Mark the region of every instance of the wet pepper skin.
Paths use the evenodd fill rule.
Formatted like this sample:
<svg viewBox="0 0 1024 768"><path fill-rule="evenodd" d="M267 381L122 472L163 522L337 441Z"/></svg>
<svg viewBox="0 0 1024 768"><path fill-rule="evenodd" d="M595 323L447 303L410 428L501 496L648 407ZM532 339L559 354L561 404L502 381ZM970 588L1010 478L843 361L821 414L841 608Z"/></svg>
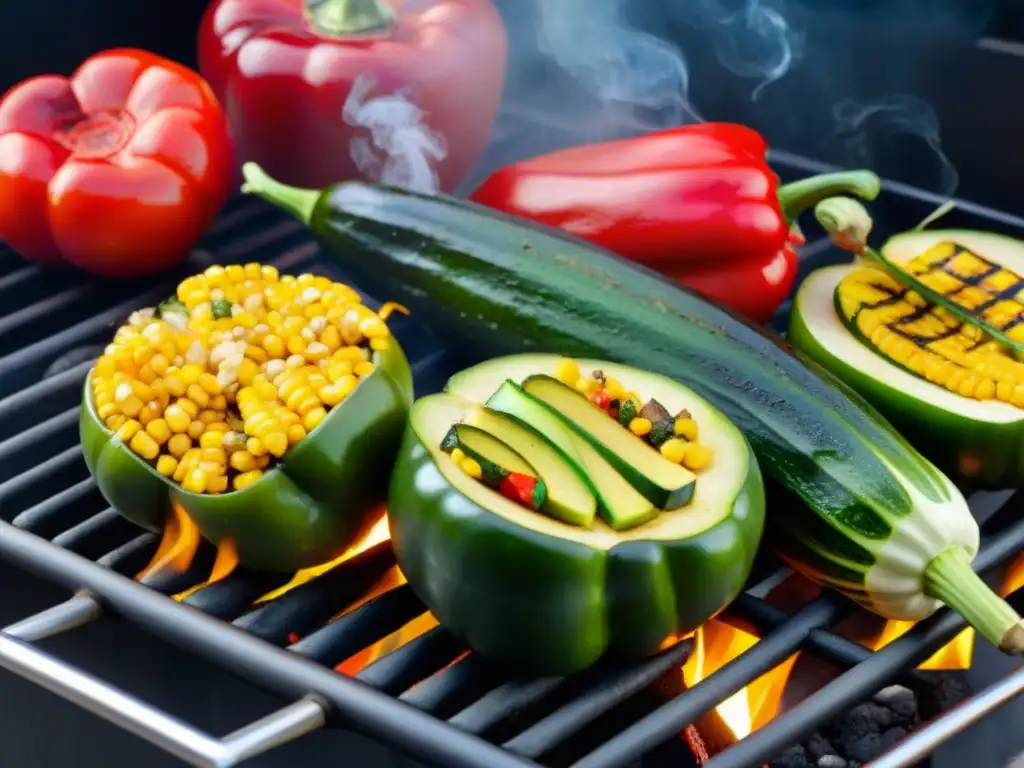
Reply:
<svg viewBox="0 0 1024 768"><path fill-rule="evenodd" d="M233 150L227 123L214 94L198 74L183 66L145 51L118 48L88 58L70 78L53 75L36 76L10 89L0 102L0 238L29 260L45 264L67 263L99 275L113 277L132 277L160 272L184 259L225 203L233 182Z"/></svg>
<svg viewBox="0 0 1024 768"><path fill-rule="evenodd" d="M254 160L279 180L297 186L318 188L350 177L381 180L422 189L433 167L442 190L452 190L475 163L487 142L500 101L506 63L506 37L499 15L489 0L215 0L208 9L199 32L199 68L227 108L242 160ZM406 112L387 99L396 93L415 106ZM387 153L414 158L406 166L401 159L386 172ZM364 105L357 115L346 113L346 103Z"/></svg>
<svg viewBox="0 0 1024 768"><path fill-rule="evenodd" d="M470 197L477 203L563 230L662 273L760 323L766 323L791 290L798 270L795 248L802 240L792 227L802 210L827 197L840 194L874 195L861 172L826 174L781 186L766 160L767 142L747 126L725 123L705 123L669 129L642 136L565 149L497 169Z"/></svg>
<svg viewBox="0 0 1024 768"><path fill-rule="evenodd" d="M106 500L125 517L150 530L159 531L172 504L179 504L197 525L205 538L215 544L228 537L236 545L240 562L255 570L291 572L332 560L360 538L382 514L390 470L402 434L413 391L410 367L396 339L386 350L374 353L375 371L360 383L344 403L334 409L312 433L292 447L276 466L249 487L223 494L193 494L162 475L113 436L92 407L88 377L85 385L80 418L80 436L86 463Z"/></svg>

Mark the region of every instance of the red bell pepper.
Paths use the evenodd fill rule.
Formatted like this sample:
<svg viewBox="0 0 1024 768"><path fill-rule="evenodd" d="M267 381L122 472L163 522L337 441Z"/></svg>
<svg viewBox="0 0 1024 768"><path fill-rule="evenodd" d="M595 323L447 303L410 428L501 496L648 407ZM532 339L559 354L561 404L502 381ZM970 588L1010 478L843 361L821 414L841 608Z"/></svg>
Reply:
<svg viewBox="0 0 1024 768"><path fill-rule="evenodd" d="M506 38L501 19L490 0L440 0L405 2L394 0L214 0L205 15L199 31L199 68L227 108L242 161L254 161L276 178L295 187L318 188L349 178L383 181L424 191L452 190L474 164L486 144L499 105L506 65Z"/></svg>
<svg viewBox="0 0 1024 768"><path fill-rule="evenodd" d="M0 238L25 258L47 265L63 261L102 276L132 277L161 271L184 259L222 207L233 188L233 156L227 121L212 92L195 71L142 50L116 49L89 57L70 78L53 75L35 76L11 88L0 102Z"/></svg>
<svg viewBox="0 0 1024 768"><path fill-rule="evenodd" d="M798 263L793 246L803 241L794 225L799 213L826 197L849 193L870 199L878 194L878 177L866 171L826 174L781 186L766 161L767 144L757 132L740 124L706 123L670 129L643 136L565 149L504 167L491 174L471 196L478 203L564 230L660 272L760 323L767 322L794 285Z"/></svg>

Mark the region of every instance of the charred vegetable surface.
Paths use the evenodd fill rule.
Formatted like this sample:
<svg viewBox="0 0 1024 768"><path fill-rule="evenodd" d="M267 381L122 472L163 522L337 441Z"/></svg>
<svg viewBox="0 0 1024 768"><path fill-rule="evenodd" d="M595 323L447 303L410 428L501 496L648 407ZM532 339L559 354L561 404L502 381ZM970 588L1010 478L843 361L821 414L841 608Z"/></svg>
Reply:
<svg viewBox="0 0 1024 768"><path fill-rule="evenodd" d="M174 296L154 310L137 310L119 330L87 378L79 424L86 461L106 500L128 518L150 529L159 529L170 504L179 504L211 542L231 538L243 563L257 569L290 571L324 562L344 550L375 520L386 492L387 472L397 447L412 394L411 374L403 353L384 321L392 305L375 314L350 287L313 275L279 276L274 267L251 264L211 268L180 283Z"/></svg>
<svg viewBox="0 0 1024 768"><path fill-rule="evenodd" d="M736 596L747 578L763 530L764 500L761 476L746 439L725 417L692 391L664 377L605 362L565 360L553 355L519 355L490 361L452 376L444 393L421 398L414 406L389 493L389 519L398 562L413 588L448 629L467 638L475 650L495 660L542 674L566 674L587 666L606 652L633 657L654 652L670 634L692 630L723 608ZM573 419L605 424L626 439L638 467L663 461L695 478L687 504L668 509L656 508L602 458L606 445L599 452L573 425ZM679 437L679 459L671 459L617 422L614 403L647 398L686 413L684 430L700 425L701 444ZM566 412L534 398L514 382L529 382L541 376L580 398L588 413ZM529 408L513 416L492 410L493 395L513 384L536 409L532 425ZM607 506L621 501L620 494L636 500L650 514L616 531ZM501 486L514 474L544 483L548 498L542 503ZM701 467L692 473L683 467L688 446L699 456ZM600 372L600 378L580 375L581 370ZM562 510L550 509L557 498Z"/></svg>
<svg viewBox="0 0 1024 768"><path fill-rule="evenodd" d="M772 521L778 525L777 550L802 572L853 597L883 616L913 621L932 614L944 601L964 615L986 638L1010 652L1024 652L1024 632L1014 611L973 574L969 565L978 550L979 531L965 501L953 483L907 444L860 396L818 366L797 360L780 340L678 286L585 243L451 197L422 195L358 182L342 183L322 191L284 188L251 165L243 167L248 189L294 212L309 225L326 252L369 291L391 291L433 329L467 352L484 357L503 351L546 351L605 359L666 375L702 396L746 433L763 472L795 496ZM648 391L672 412L672 405Z"/></svg>
<svg viewBox="0 0 1024 768"><path fill-rule="evenodd" d="M1024 486L1024 364L1018 360L1012 347L983 330L989 325L1009 339L1024 336L1024 307L1020 302L1024 288L1024 244L1006 237L977 232L937 230L908 233L891 239L881 251L885 261L868 258L862 265L829 267L811 274L799 291L792 317L789 340L802 351L856 387L908 438L943 469L983 488ZM954 306L954 311L934 303L906 285L903 275L911 275ZM890 272L887 263L902 274Z"/></svg>

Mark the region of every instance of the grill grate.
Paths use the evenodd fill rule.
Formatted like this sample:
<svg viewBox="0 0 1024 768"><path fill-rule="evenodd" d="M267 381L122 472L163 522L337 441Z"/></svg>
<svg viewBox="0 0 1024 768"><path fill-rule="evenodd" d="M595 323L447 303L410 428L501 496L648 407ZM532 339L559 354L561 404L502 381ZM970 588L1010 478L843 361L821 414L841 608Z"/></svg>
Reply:
<svg viewBox="0 0 1024 768"><path fill-rule="evenodd" d="M288 271L321 269L314 246L302 226L257 201L238 199L231 203L187 265L162 280L104 284L71 272L45 272L0 249L0 556L76 593L68 601L0 631L0 664L102 715L194 765L230 766L329 723L351 727L428 764L469 768L563 764L584 768L623 766L651 752L736 692L801 649L850 670L709 762L716 768L760 766L834 715L898 679L925 684L914 667L958 634L965 624L953 613L942 612L875 653L830 631L853 607L829 592L790 616L756 597L754 588L735 601L721 619L762 638L754 647L692 688L633 714L572 750L572 740L617 714L688 657L691 641L681 641L652 658L626 666L603 664L570 679L515 680L472 653L440 627L434 627L347 678L332 668L424 615L425 608L407 585L397 586L344 613L395 565L389 544L379 545L269 602L253 605L261 596L283 585L289 577L236 570L223 580L198 588L179 602L166 598L204 583L214 562L214 549L204 543L187 571L131 580L153 557L159 537L139 530L106 505L84 464L77 436L78 405L87 370L116 325L136 307L162 299L180 278L215 262L262 261ZM110 615L120 615L293 703L229 736L214 738L40 651L32 642ZM1024 549L1024 493L974 493L968 501L983 524L985 543L975 567L990 570ZM906 765L1024 688L1019 673L965 705L966 715L954 713L920 730L879 764L891 768ZM460 362L412 319L396 318L393 327L413 365L418 395L437 390ZM918 221L941 201L900 185L885 186L878 226ZM1024 220L965 204L953 216L961 226L1003 231L1024 228ZM810 230L803 270L845 259ZM782 177L823 169L798 157L776 154L773 160ZM788 306L782 307L774 325L784 327ZM1024 589L1010 599L1024 610Z"/></svg>

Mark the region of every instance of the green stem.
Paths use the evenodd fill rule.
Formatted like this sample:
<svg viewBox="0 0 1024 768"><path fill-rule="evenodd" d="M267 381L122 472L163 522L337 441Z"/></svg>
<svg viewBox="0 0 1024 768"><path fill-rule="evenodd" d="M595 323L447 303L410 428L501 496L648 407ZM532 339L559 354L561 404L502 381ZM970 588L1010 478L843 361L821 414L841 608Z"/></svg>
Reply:
<svg viewBox="0 0 1024 768"><path fill-rule="evenodd" d="M309 24L322 34L333 37L342 37L383 31L394 25L395 15L390 6L380 0L304 0L303 5L305 18Z"/></svg>
<svg viewBox="0 0 1024 768"><path fill-rule="evenodd" d="M320 190L305 189L289 186L277 181L268 175L260 166L253 162L245 162L242 167L242 172L245 182L240 189L243 194L255 194L267 201L289 212L306 225L310 224L313 211L321 194Z"/></svg>
<svg viewBox="0 0 1024 768"><path fill-rule="evenodd" d="M780 186L777 192L783 214L791 227L803 212L827 198L843 195L854 195L866 200L874 200L880 192L880 179L875 173L865 170L858 170L823 174L806 178Z"/></svg>
<svg viewBox="0 0 1024 768"><path fill-rule="evenodd" d="M1006 654L1013 655L1024 655L1024 622L1014 609L991 590L973 570L970 555L962 547L952 547L931 561L924 574L924 590L926 594L940 600L962 616L975 630Z"/></svg>

